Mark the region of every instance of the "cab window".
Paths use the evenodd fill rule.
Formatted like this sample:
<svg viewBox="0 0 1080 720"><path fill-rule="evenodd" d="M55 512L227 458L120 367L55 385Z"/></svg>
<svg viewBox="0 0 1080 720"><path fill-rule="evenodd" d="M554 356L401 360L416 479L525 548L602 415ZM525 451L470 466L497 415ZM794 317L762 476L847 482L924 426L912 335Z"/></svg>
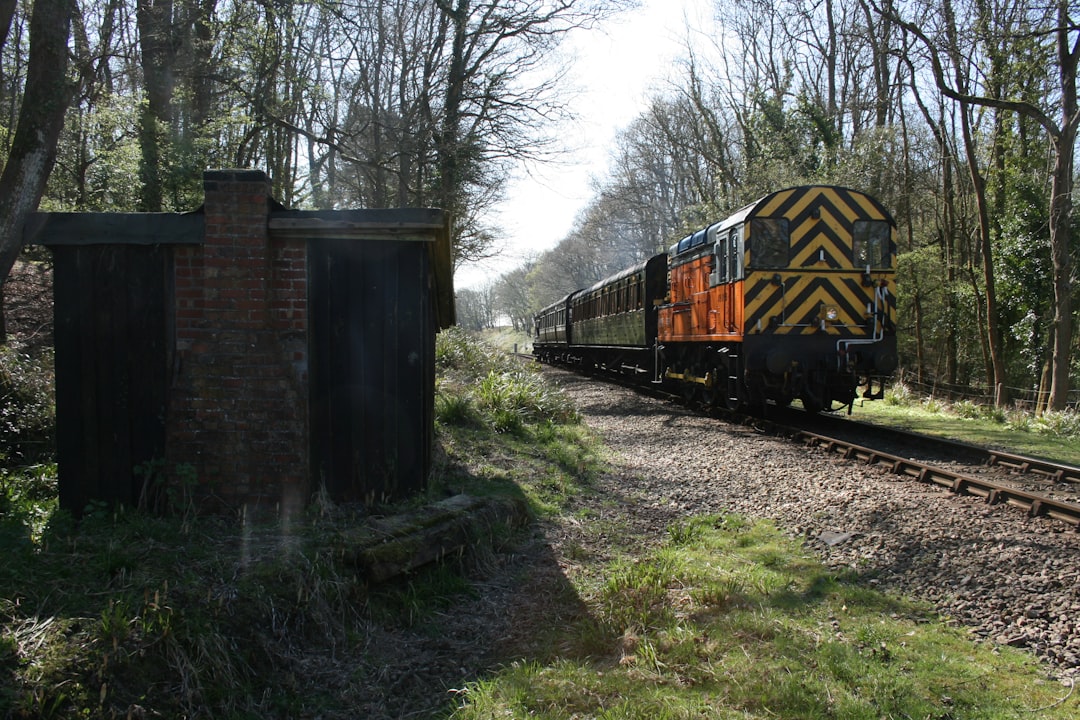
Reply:
<svg viewBox="0 0 1080 720"><path fill-rule="evenodd" d="M788 265L789 259L790 238L787 218L757 218L750 221L750 253L749 262L750 266L758 268L771 267L784 267Z"/></svg>
<svg viewBox="0 0 1080 720"><path fill-rule="evenodd" d="M729 281L728 270L728 254L729 248L726 242L719 242L715 244L716 266L715 275L717 283L724 283Z"/></svg>
<svg viewBox="0 0 1080 720"><path fill-rule="evenodd" d="M728 251L727 255L728 263L727 276L729 280L736 280L740 278L740 271L739 262L741 253L739 251L739 240L738 229L734 228L730 232L728 238Z"/></svg>
<svg viewBox="0 0 1080 720"><path fill-rule="evenodd" d="M856 267L887 268L891 266L890 242L891 232L891 227L888 222L877 220L856 220L853 226L853 263Z"/></svg>

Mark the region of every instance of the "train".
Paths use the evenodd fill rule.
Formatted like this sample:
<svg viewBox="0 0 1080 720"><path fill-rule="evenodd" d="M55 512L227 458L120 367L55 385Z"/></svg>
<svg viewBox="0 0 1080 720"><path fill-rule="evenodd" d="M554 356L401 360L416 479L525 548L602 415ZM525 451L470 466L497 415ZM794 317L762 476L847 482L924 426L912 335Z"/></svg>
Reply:
<svg viewBox="0 0 1080 720"><path fill-rule="evenodd" d="M808 185L771 192L721 220L691 232L663 252L583 289L571 292L533 315L532 353L539 362L568 366L579 371L615 373L645 383L666 386L691 400L755 413L772 404L786 406L798 399L808 412L851 410L856 398L881 399L887 380L897 367L895 270L896 221L880 202L864 192L835 185Z"/></svg>

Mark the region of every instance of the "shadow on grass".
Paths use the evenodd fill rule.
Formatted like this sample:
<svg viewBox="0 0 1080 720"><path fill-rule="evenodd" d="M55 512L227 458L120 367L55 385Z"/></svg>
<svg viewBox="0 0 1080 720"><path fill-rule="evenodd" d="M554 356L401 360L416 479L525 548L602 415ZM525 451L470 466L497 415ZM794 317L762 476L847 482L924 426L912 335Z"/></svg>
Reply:
<svg viewBox="0 0 1080 720"><path fill-rule="evenodd" d="M446 711L455 690L502 663L544 652L543 637L583 612L583 604L568 584L541 528L489 528L468 553L451 553L440 562L375 587L350 560L350 543L370 513L357 508L312 507L302 515L255 524L220 518L177 519L100 509L76 524L59 512L38 543L31 542L21 523L0 523L5 560L0 572L0 717L278 717L365 718L432 717ZM499 492L523 495L511 484L500 483Z"/></svg>

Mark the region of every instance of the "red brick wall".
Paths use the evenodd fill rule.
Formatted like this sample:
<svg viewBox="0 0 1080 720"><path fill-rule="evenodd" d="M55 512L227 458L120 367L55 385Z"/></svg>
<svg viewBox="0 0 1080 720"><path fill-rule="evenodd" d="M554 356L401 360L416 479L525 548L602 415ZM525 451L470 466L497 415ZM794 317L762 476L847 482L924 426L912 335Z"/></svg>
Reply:
<svg viewBox="0 0 1080 720"><path fill-rule="evenodd" d="M200 508L213 511L230 511L246 507L248 511L290 513L304 506L309 496L307 377L307 285L305 241L269 240L270 183L261 171L228 170L205 173L205 244L177 247L174 256L176 365L170 391L167 425L167 461L174 487L185 478L176 468L192 467L198 485L189 489Z"/></svg>

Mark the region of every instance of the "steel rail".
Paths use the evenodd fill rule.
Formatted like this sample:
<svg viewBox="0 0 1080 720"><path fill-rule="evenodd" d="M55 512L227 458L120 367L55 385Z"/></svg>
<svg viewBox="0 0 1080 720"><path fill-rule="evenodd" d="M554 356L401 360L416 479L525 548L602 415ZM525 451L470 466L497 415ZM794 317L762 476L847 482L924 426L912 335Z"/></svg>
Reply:
<svg viewBox="0 0 1080 720"><path fill-rule="evenodd" d="M987 456L986 464L1003 466L1021 474L1030 473L1043 475L1058 483L1065 482L1080 483L1080 468L995 450L986 450Z"/></svg>
<svg viewBox="0 0 1080 720"><path fill-rule="evenodd" d="M891 466L892 473L913 478L924 483L931 483L961 495L971 495L983 498L989 504L1006 503L1025 511L1030 517L1045 516L1067 523L1075 529L1080 529L1080 504L1071 503L965 475L807 431L794 429L791 437L813 447L817 447L849 459L861 461L868 465L881 464Z"/></svg>
<svg viewBox="0 0 1080 720"><path fill-rule="evenodd" d="M851 424L870 432L886 432L893 436L899 436L914 444L933 445L948 451L979 458L979 461L989 466L998 466L1006 468L1018 474L1035 474L1044 476L1057 483L1071 482L1076 483L1080 482L1080 467L1073 466L1050 460L1035 458L1005 451L996 450L949 438L927 435L900 428L884 427L873 423L845 418L838 421L838 426L843 423Z"/></svg>

